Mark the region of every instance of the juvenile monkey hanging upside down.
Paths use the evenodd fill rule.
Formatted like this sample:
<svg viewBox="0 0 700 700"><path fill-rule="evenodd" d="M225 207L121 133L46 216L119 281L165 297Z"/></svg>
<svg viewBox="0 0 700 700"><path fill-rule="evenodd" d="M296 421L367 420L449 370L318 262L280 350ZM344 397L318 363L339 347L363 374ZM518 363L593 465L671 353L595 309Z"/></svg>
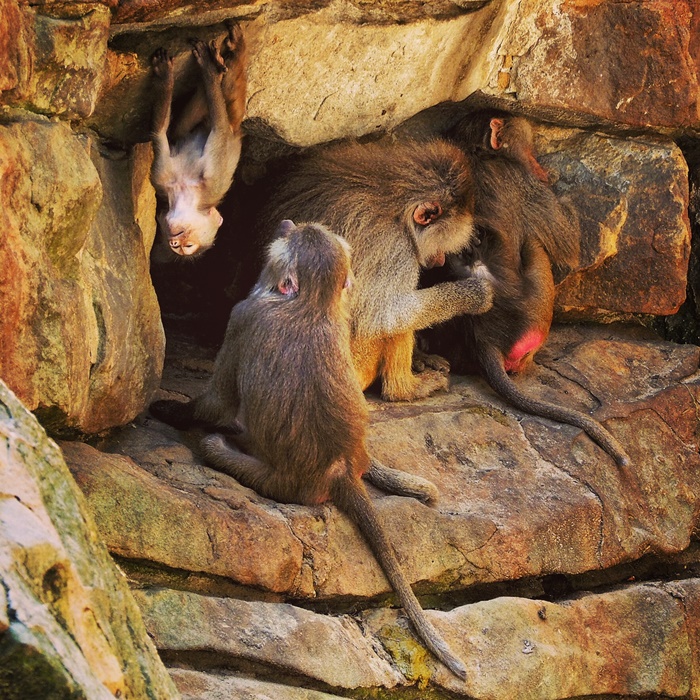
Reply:
<svg viewBox="0 0 700 700"><path fill-rule="evenodd" d="M246 85L246 50L240 26L232 23L223 45L223 56L214 42L208 45L201 41L194 42L192 53L201 71L203 84L194 94L175 122L171 126L171 108L174 86L173 61L165 49L159 49L153 57L154 93L152 139L154 154L151 179L158 195L167 201L167 210L159 216L159 227L171 251L184 257L200 254L212 246L223 219L216 208L230 187L240 157L242 136L241 128L245 107Z"/></svg>
<svg viewBox="0 0 700 700"><path fill-rule="evenodd" d="M151 411L171 424L191 425L193 421L224 429L241 428L234 447L219 433L203 438L202 450L209 463L266 497L285 502L313 505L331 501L349 515L365 536L417 632L427 647L461 679L467 678L464 665L451 651L424 613L397 561L361 477L365 476L379 487L426 501L434 501L438 494L432 482L385 467L371 458L365 446L369 412L355 372L350 351L350 322L348 292L353 280L348 243L318 224L297 225L283 220L269 249L267 262L249 297L235 306L206 392L187 404L171 401L154 402Z"/></svg>

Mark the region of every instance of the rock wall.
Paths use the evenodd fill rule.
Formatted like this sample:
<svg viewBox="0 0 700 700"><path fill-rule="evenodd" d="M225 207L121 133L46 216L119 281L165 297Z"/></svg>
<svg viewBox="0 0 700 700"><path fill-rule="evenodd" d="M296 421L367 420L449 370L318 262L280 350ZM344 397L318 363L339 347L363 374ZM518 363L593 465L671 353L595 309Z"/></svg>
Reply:
<svg viewBox="0 0 700 700"><path fill-rule="evenodd" d="M417 645L399 612L386 609L388 585L350 522L329 506L312 509L270 503L202 465L189 438L155 423L142 413L161 381L165 339L148 263L155 236L155 195L149 183L150 56L162 45L175 55L178 93L192 86L189 39L221 37L226 19L240 19L250 52L245 151L237 179L244 184L264 176L270 159L281 152L338 139L437 135L463 111L491 105L531 117L542 163L559 177L553 187L573 199L582 217L582 266L558 288L557 316L570 322L637 320L698 343L698 255L691 256L691 230L700 222L700 0L435 0L302 0L218 0L214 3L136 0L26 3L0 0L0 219L5 237L0 248L0 377L54 435L108 435L91 443L63 442L64 453L111 551L129 574L153 637L184 696L195 698L463 697L468 698L661 697L700 698L698 503L698 352L627 328L575 326L557 330L525 380L535 394L593 412L630 448L635 468L619 473L581 432L511 410L478 380L457 378L450 394L412 406L372 405L371 449L387 462L437 481L444 499L438 509L375 493L401 560L435 622L467 662L470 680L460 686ZM120 690L127 697L177 697L177 691L147 666L106 650L114 637L129 647L132 633L99 620L95 637L64 608L113 586L113 574L102 554L74 580L69 546L47 525L49 548L71 575L44 589L44 568L17 570L11 559L0 562L0 653L24 660L36 647L81 649L70 661L49 648L46 664L68 696L85 678L86 698ZM246 239L226 215L220 243L205 260L186 266L153 266L163 311L192 323L191 310L225 293L229 250ZM211 367L211 353L180 346L174 334L162 387L168 395L195 396ZM58 640L50 644L15 612L18 592ZM8 490L4 525L15 533L27 516L16 493ZM25 447L7 451L13 476ZM56 585L76 592L60 603L53 598ZM32 553L32 544L19 537L8 541ZM59 514L80 507L58 503Z"/></svg>
<svg viewBox="0 0 700 700"><path fill-rule="evenodd" d="M529 115L537 121L540 152L560 177L558 188L575 193L584 216L584 269L569 278L559 291L559 311L570 318L610 320L635 314L676 314L685 297L690 241L687 164L676 142L694 143L698 133L698 23L696 1L653 0L646 3L484 0L373 3L343 0L301 3L224 1L204 9L178 2L50 2L33 5L4 0L0 47L0 141L5 241L0 262L4 312L0 321L0 375L53 431L94 433L129 421L148 403L162 369L164 340L147 268L154 231L154 197L147 180L149 149L135 145L148 141L150 56L162 44L175 54L179 89L188 87L189 38L221 36L225 18L241 19L251 54L247 111L248 148L241 172L258 172L271 150L395 130L435 133L457 112L487 103Z"/></svg>

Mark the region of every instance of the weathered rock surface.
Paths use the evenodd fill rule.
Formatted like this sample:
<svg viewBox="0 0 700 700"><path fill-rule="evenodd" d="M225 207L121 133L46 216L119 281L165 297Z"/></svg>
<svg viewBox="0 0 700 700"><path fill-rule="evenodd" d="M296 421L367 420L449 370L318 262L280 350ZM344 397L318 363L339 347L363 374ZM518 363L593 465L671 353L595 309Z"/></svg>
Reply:
<svg viewBox="0 0 700 700"><path fill-rule="evenodd" d="M518 380L537 396L594 412L626 446L634 466L621 470L585 435L576 429L516 412L500 400L479 380L454 378L451 392L412 404L373 403L370 448L380 461L435 481L443 497L435 509L409 499L378 494L377 506L410 578L424 592L450 591L480 584L554 574L577 574L635 560L649 552L670 553L684 551L698 522L700 485L697 409L699 349L611 333L610 329L559 328L541 353L534 371ZM64 443L65 458L88 499L109 548L126 559L154 561L175 570L215 576L291 598L316 600L343 597L371 597L388 592L386 580L355 528L334 508L281 505L259 497L227 476L208 469L174 431L146 417L99 446L116 454L103 454L88 445ZM198 392L191 376L188 384L165 384L186 394ZM191 375L203 378L202 365Z"/></svg>
<svg viewBox="0 0 700 700"><path fill-rule="evenodd" d="M206 597L193 593L159 590L136 593L156 643L164 655L183 665L203 652L234 669L254 664L258 674L272 679L287 677L306 687L338 687L348 691L382 684L384 688L409 685L452 692L454 697L502 700L545 700L593 696L638 697L642 696L700 698L697 650L698 623L695 613L700 603L700 578L671 583L624 586L603 594L589 594L556 602L504 597L456 608L446 613L427 613L465 663L468 674L466 684L458 680L417 645L399 611L385 609L365 613L358 619L348 616L330 617L288 606ZM173 673L181 688L191 688L195 698L215 698L217 689L237 689L237 681L177 670ZM263 688L251 697L266 698ZM201 622L197 628L187 623L193 618Z"/></svg>
<svg viewBox="0 0 700 700"><path fill-rule="evenodd" d="M680 150L673 142L662 140L653 142L556 129L545 131L547 138L541 141L542 164L559 177L554 190L570 198L579 214L582 232L581 271L566 278L557 291L557 310L571 318L605 318L618 313L637 313L667 315L677 312L685 298L690 247L690 226L688 218L688 168Z"/></svg>
<svg viewBox="0 0 700 700"><path fill-rule="evenodd" d="M339 696L302 688L298 688L231 675L217 675L184 669L174 668L170 672L184 700L229 700L233 698L240 700L338 700Z"/></svg>
<svg viewBox="0 0 700 700"><path fill-rule="evenodd" d="M0 5L3 21L0 29L0 104L23 108L40 114L59 115L67 119L86 118L94 109L103 80L111 16L109 6L113 2L69 2L24 3L13 0L3 0Z"/></svg>
<svg viewBox="0 0 700 700"><path fill-rule="evenodd" d="M629 329L559 328L522 382L535 394L594 412L629 449L634 466L620 471L581 431L512 411L479 380L455 378L451 393L411 405L372 404L371 448L385 462L435 480L444 496L436 508L372 491L403 566L427 606L453 610L429 613L470 666L470 681L462 687L415 642L399 612L373 608L389 596L386 580L354 526L332 506L310 508L272 503L200 463L194 435L182 435L145 416L106 438L62 445L106 540L136 586L153 635L173 666L172 674L186 697L312 700L342 696L518 698L612 697L700 697L698 518L699 514L698 347L666 344ZM226 19L240 18L250 51L246 152L238 183L259 177L270 157L300 146L415 128L421 136L439 133L459 111L490 104L535 117L542 162L558 175L556 190L576 201L583 224L583 267L558 288L558 312L571 321L675 313L684 298L689 249L687 164L700 140L700 9L697 0L554 0L440 0L428 3L411 0L219 0L205 4L142 0L25 3L0 0L0 223L0 375L51 430L96 433L126 423L142 411L159 383L164 341L147 265L154 234L154 192L148 181L151 53L161 45L174 52L179 95L196 80L188 39L222 37ZM72 535L80 507L66 484L60 458L36 436L17 438L12 417L7 453L13 479L2 479L0 498L0 697L99 697L119 691L126 697L176 697L142 638L132 602L106 569L71 562L76 544L96 535ZM213 356L191 354L175 352L162 384L165 394L183 397L199 393ZM216 302L208 279L201 304L193 264L185 275L186 299L168 299L176 310L193 298L197 311ZM16 479L17 465L31 452L45 456L34 485ZM618 587L597 596L569 593L659 575L682 581ZM17 669L36 686L19 688L5 679ZM60 512L54 526L39 507L43 500ZM105 590L119 598L110 615Z"/></svg>
<svg viewBox="0 0 700 700"><path fill-rule="evenodd" d="M117 697L162 700L179 697L143 627L141 616L121 573L116 569L99 537L83 497L65 466L59 449L5 385L0 382L0 697L9 700L26 700L30 698L69 698L95 700Z"/></svg>
<svg viewBox="0 0 700 700"><path fill-rule="evenodd" d="M302 0L252 0L220 0L215 7L196 8L180 0L169 0L155 4L142 0L121 0L114 16L115 25L142 24L148 26L167 24L214 24L220 17L243 13L251 15L267 14L277 19L305 14L332 6L333 15L338 19L361 23L405 23L428 17L435 18L450 18L463 12L481 8L492 0L438 0L428 3L411 0Z"/></svg>
<svg viewBox="0 0 700 700"><path fill-rule="evenodd" d="M488 59L491 63L484 93L500 99L505 99L541 114L555 115L560 119L671 131L700 127L700 84L697 77L700 60L700 41L698 5L696 0L650 0L646 2L586 1L582 2L526 0L522 2L502 2L492 30ZM462 96L467 97L474 89L466 80Z"/></svg>
<svg viewBox="0 0 700 700"><path fill-rule="evenodd" d="M0 282L4 310L0 322L0 375L29 409L38 411L46 425L56 429L72 428L89 433L122 424L140 412L158 384L163 360L164 339L156 297L148 276L148 241L135 221L144 205L132 198L132 174L139 170L137 159L112 158L101 154L92 139L74 134L65 124L33 121L21 121L0 127L2 210L4 244L0 249Z"/></svg>

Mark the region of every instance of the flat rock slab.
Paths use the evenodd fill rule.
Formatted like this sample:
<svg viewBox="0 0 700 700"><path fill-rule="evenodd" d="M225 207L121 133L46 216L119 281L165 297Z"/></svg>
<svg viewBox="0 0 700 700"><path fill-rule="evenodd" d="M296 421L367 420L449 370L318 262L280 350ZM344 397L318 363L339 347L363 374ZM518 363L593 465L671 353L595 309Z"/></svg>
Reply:
<svg viewBox="0 0 700 700"><path fill-rule="evenodd" d="M340 700L340 696L303 688L299 688L232 675L215 674L185 669L173 668L170 673L182 696L183 700L230 700L234 698L238 700Z"/></svg>
<svg viewBox="0 0 700 700"><path fill-rule="evenodd" d="M284 605L206 597L199 594L160 590L136 593L152 636L164 657L184 663L195 654L208 653L218 665L234 669L257 660L256 676L295 679L291 684L312 688L385 688L386 697L399 696L404 686L450 691L456 697L508 700L545 700L589 696L649 696L700 698L697 613L700 607L700 579L689 579L682 582L625 586L603 594L588 594L556 603L508 597L463 606L446 613L428 613L468 668L468 681L462 683L417 644L399 611L384 609L364 614L360 620L347 616L331 617ZM184 696L215 700L223 688L233 691L243 679L212 677L175 669L172 673ZM322 694L293 694L269 695L261 688L241 697L321 700Z"/></svg>
<svg viewBox="0 0 700 700"><path fill-rule="evenodd" d="M698 347L661 342L632 327L559 327L538 356L536 365L517 381L535 396L561 402L596 415L620 439L632 457L632 467L621 469L579 429L520 413L501 400L478 378L453 377L451 392L413 403L390 404L371 399L370 450L382 462L435 481L442 496L437 508L374 491L377 507L404 568L420 595L463 590L473 585L600 570L653 553L666 554L684 551L698 522L700 459L698 452ZM187 580L178 585L207 593L229 585L243 586L257 599L346 601L386 594L389 586L363 539L345 516L329 505L312 508L271 502L203 464L196 452L197 438L143 416L98 446L107 453L81 443L62 443L67 462L85 493L110 550L127 561L151 564ZM180 356L169 360L164 379L165 395L196 395L207 378L211 357Z"/></svg>

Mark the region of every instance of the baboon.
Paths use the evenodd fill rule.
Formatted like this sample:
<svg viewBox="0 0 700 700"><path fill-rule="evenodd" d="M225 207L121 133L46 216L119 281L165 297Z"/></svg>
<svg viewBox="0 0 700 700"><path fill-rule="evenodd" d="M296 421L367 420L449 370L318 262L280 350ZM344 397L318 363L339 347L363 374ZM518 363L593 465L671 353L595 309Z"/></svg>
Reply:
<svg viewBox="0 0 700 700"><path fill-rule="evenodd" d="M550 258L557 284L578 265L581 234L576 210L566 197L557 197L549 186L551 176L537 161L534 150L532 128L525 118L494 110L482 110L462 118L448 133L448 138L453 141L468 155L473 169L476 190L475 218L489 227L503 232L514 240L514 245L520 245L525 238L534 236L544 247Z"/></svg>
<svg viewBox="0 0 700 700"><path fill-rule="evenodd" d="M260 217L263 223L258 233L261 240L269 241L280 221L285 218L320 222L347 240L353 249L356 282L350 302L352 356L363 391L380 378L382 398L393 401L421 398L448 387L447 376L431 370L415 375L411 369L415 331L466 313L481 313L490 308L492 291L489 280L476 278L444 282L429 289L418 289L420 268L443 264L446 254L458 252L471 242L473 234L473 183L469 163L459 148L440 139L423 145L407 141L396 143L347 143L311 149L288 165L269 185L269 194Z"/></svg>
<svg viewBox="0 0 700 700"><path fill-rule="evenodd" d="M563 207L546 184L547 175L535 159L530 128L525 119L498 113L481 112L466 117L455 128L453 136L471 158L476 182L477 237L461 253L449 256L444 270L425 273L423 281L427 284L471 277L477 264L479 273L486 266L494 281L494 306L481 316L462 316L424 334L421 340L430 352L446 357L454 370L461 373L481 372L496 391L518 408L527 412L574 425L582 429L621 465L629 464L629 458L621 445L599 422L579 411L532 399L522 392L508 374L524 370L548 336L552 321L555 290L551 261L560 264L560 270L576 265L580 234L574 210Z"/></svg>
<svg viewBox="0 0 700 700"><path fill-rule="evenodd" d="M348 242L317 224L296 225L284 220L268 250L267 263L249 296L235 306L207 390L187 405L166 401L154 402L152 412L169 420L182 409L186 418L238 431L235 447L219 434L209 435L202 440L202 452L209 463L266 497L280 501L311 505L331 501L349 515L365 536L418 633L428 648L460 678L466 678L466 668L454 655L426 617L396 559L362 480L363 475L382 487L426 501L436 500L437 490L429 481L387 468L370 458L366 445L368 409L355 372L350 351L350 320L348 290L353 283Z"/></svg>
<svg viewBox="0 0 700 700"><path fill-rule="evenodd" d="M192 54L202 73L203 88L197 90L171 126L171 108L174 86L173 60L163 48L156 51L152 60L155 98L153 112L152 139L154 154L151 179L158 195L167 201L167 210L158 217L160 230L171 251L182 256L198 255L213 246L222 219L216 207L229 189L240 157L242 136L241 128L245 107L246 79L246 48L239 24L231 24L221 53L214 42L208 45L201 41L193 42Z"/></svg>

